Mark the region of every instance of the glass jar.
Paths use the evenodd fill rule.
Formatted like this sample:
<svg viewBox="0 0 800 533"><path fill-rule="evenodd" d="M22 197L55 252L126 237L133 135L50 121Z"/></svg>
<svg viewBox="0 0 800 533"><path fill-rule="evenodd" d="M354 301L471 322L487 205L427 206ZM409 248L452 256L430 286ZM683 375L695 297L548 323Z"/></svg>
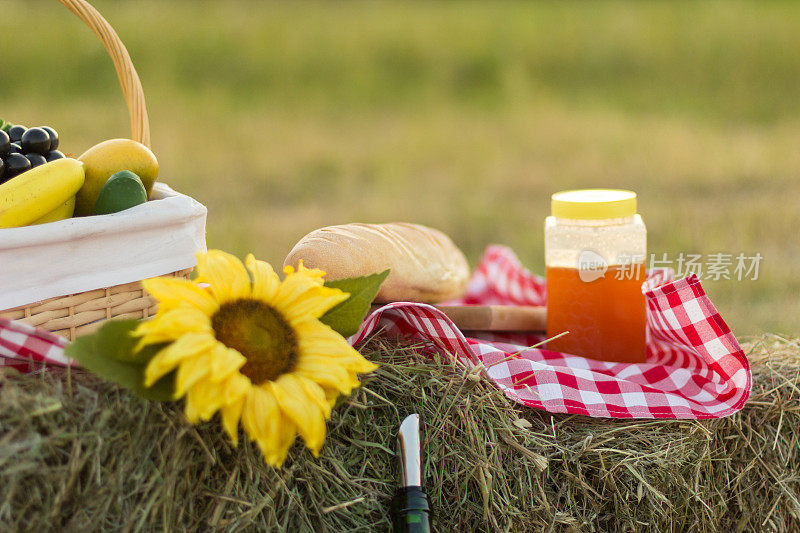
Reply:
<svg viewBox="0 0 800 533"><path fill-rule="evenodd" d="M629 362L644 362L646 357L646 325L645 302L641 287L645 279L646 229L642 219L636 212L638 202L633 191L605 189L587 189L561 192L552 195L551 214L545 221L545 251L547 298L547 338L569 331L568 333L548 343L548 349L606 361Z"/></svg>

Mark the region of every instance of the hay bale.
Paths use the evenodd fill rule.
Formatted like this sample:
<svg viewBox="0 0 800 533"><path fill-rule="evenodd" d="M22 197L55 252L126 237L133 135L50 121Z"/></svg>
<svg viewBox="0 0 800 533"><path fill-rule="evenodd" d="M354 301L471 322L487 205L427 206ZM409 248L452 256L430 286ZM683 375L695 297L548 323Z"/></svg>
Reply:
<svg viewBox="0 0 800 533"><path fill-rule="evenodd" d="M798 341L767 336L747 345L754 372L754 393L746 409L731 418L713 421L623 421L551 414L514 405L487 383L466 378L462 368L418 355L413 347L377 340L364 349L367 356L383 365L361 390L334 411L326 444L318 461L297 444L281 471L265 467L255 447L248 442L231 449L216 421L196 428L183 422L178 405L148 403L86 374L50 371L26 376L9 370L0 372L0 524L11 530L209 530L274 529L298 531L387 530L387 505L395 487L395 432L404 415L419 411L424 425L426 478L438 528L443 531L603 530L794 531L800 530L800 366Z"/></svg>

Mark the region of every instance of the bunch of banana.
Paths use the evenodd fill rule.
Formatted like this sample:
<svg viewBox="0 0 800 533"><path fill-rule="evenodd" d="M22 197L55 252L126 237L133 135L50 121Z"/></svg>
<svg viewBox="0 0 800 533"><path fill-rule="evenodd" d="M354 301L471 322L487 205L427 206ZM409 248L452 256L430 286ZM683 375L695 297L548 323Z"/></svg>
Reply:
<svg viewBox="0 0 800 533"><path fill-rule="evenodd" d="M29 170L0 185L0 228L16 227L56 221L72 217L75 205L75 196L84 184L85 178L84 163L70 158L64 158L52 161Z"/></svg>

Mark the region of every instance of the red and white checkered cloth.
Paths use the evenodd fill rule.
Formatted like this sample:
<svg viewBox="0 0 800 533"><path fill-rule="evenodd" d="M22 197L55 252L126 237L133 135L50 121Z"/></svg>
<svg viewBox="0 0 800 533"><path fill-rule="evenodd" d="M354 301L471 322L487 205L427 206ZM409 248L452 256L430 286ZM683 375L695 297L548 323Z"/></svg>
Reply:
<svg viewBox="0 0 800 533"><path fill-rule="evenodd" d="M705 419L729 416L742 408L750 394L751 376L748 361L737 341L704 292L696 276L676 281L665 271L650 274L643 288L646 296L649 328L647 364L608 363L541 349L525 349L542 340L542 336L518 334L484 334L477 338L466 338L445 315L432 306L414 303L392 303L377 309L368 316L360 331L349 340L356 345L376 331L424 340L432 348L454 354L465 366L483 365L486 374L506 396L522 404L556 413L582 414L596 417ZM505 247L491 246L486 251L469 285L466 295L458 304L545 305L545 281L523 268L512 251ZM11 363L19 365L21 359L65 365L62 339L22 324L0 319L0 356L9 357Z"/></svg>
<svg viewBox="0 0 800 533"><path fill-rule="evenodd" d="M750 394L751 378L748 360L735 338L703 290L696 276L672 282L670 272L651 272L644 286L649 330L647 364L608 363L541 349L525 349L542 340L542 336L514 334L484 334L477 338L466 338L444 314L431 306L407 303L390 303L371 313L352 342L358 343L379 328L384 332L430 341L431 346L452 353L465 365L483 365L488 376L506 396L522 404L556 413L582 414L597 417L706 419L731 415L743 407ZM457 303L490 305L545 305L545 280L524 269L510 249L491 245L486 251L470 283L465 297Z"/></svg>
<svg viewBox="0 0 800 533"><path fill-rule="evenodd" d="M22 371L30 371L48 364L63 366L68 365L68 360L64 355L64 347L68 344L67 340L51 333L18 321L14 321L0 317L0 367L9 366Z"/></svg>

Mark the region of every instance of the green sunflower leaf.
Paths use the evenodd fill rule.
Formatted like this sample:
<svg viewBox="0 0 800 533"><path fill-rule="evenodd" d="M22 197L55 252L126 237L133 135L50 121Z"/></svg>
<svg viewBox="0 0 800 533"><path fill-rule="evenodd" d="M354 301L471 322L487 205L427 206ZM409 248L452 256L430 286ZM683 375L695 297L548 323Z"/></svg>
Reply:
<svg viewBox="0 0 800 533"><path fill-rule="evenodd" d="M325 282L325 287L337 288L350 294L349 298L328 311L320 320L345 337L351 336L357 332L369 309L381 285L391 271L388 269L382 272L363 277L349 278Z"/></svg>
<svg viewBox="0 0 800 533"><path fill-rule="evenodd" d="M174 388L174 373L169 374L148 388L144 387L144 370L150 360L164 345L154 345L148 346L138 353L133 353L137 340L131 334L140 321L134 319L108 321L93 334L81 337L71 343L65 350L66 355L79 361L84 368L102 378L113 382L130 390L142 398L157 401L171 401Z"/></svg>

